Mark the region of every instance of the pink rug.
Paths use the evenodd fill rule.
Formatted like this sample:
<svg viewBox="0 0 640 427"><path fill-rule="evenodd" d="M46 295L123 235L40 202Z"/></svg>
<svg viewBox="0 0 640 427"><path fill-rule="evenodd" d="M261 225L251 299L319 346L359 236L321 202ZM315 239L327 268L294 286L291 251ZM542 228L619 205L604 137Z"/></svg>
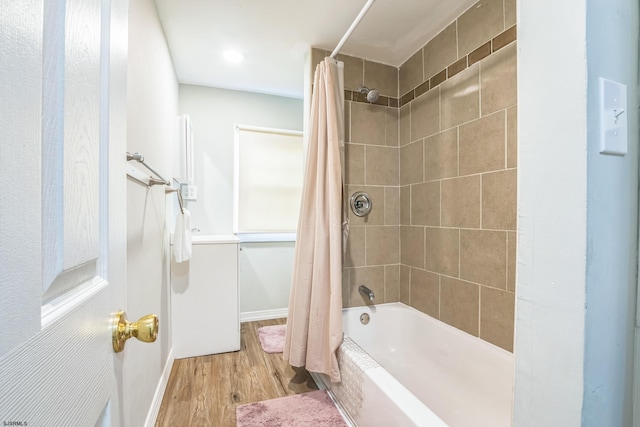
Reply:
<svg viewBox="0 0 640 427"><path fill-rule="evenodd" d="M237 427L346 427L347 425L329 396L324 389L310 392L248 404L236 406Z"/></svg>
<svg viewBox="0 0 640 427"><path fill-rule="evenodd" d="M263 350L268 353L279 353L283 352L285 337L286 325L275 325L271 326L260 327L257 331L258 336Z"/></svg>

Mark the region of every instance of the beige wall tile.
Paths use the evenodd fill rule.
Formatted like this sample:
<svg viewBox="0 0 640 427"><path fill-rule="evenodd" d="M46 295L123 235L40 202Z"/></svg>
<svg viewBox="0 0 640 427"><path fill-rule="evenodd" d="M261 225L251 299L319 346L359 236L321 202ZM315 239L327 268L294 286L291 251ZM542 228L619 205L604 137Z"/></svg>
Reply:
<svg viewBox="0 0 640 427"><path fill-rule="evenodd" d="M400 226L401 240L401 263L410 266L424 269L425 260L424 243L424 227Z"/></svg>
<svg viewBox="0 0 640 427"><path fill-rule="evenodd" d="M516 0L504 0L505 23L505 29L510 27L516 24Z"/></svg>
<svg viewBox="0 0 640 427"><path fill-rule="evenodd" d="M505 113L503 111L478 119L461 126L459 130L459 175L465 175L486 172L504 169L505 163Z"/></svg>
<svg viewBox="0 0 640 427"><path fill-rule="evenodd" d="M424 169L425 181L458 176L458 128L453 128L447 131L439 133L425 139L424 150L425 165Z"/></svg>
<svg viewBox="0 0 640 427"><path fill-rule="evenodd" d="M441 129L445 130L457 125L464 123L477 118L480 116L479 83L479 64L476 64L449 79L440 86L441 94Z"/></svg>
<svg viewBox="0 0 640 427"><path fill-rule="evenodd" d="M439 93L440 89L437 88L430 91L411 102L411 141L415 141L426 136L432 135L436 133L440 130L440 106Z"/></svg>
<svg viewBox="0 0 640 427"><path fill-rule="evenodd" d="M459 235L460 231L457 229L451 229L427 227L425 230L425 240L426 244L425 255L425 259L426 269L438 273L444 274L449 276L458 277L459 273Z"/></svg>
<svg viewBox="0 0 640 427"><path fill-rule="evenodd" d="M481 64L481 93L482 103L481 107L483 116L508 107L515 105L517 101L517 43L513 43L508 46L496 52L484 60Z"/></svg>
<svg viewBox="0 0 640 427"><path fill-rule="evenodd" d="M315 70L318 64L322 62L324 58L330 55L330 52L320 49L316 48L312 48L311 51L311 81L313 82Z"/></svg>
<svg viewBox="0 0 640 427"><path fill-rule="evenodd" d="M385 213L385 225L400 225L400 188L396 186L393 187L385 187L384 199Z"/></svg>
<svg viewBox="0 0 640 427"><path fill-rule="evenodd" d="M480 284L496 288L506 289L507 239L506 232L498 231L472 230L460 230L460 278Z"/></svg>
<svg viewBox="0 0 640 427"><path fill-rule="evenodd" d="M412 225L417 225L440 226L440 181L418 184L412 186L411 193L411 217Z"/></svg>
<svg viewBox="0 0 640 427"><path fill-rule="evenodd" d="M350 119L351 107L352 102L346 101L344 107L344 115L345 119L344 124L345 142L351 142L351 123Z"/></svg>
<svg viewBox="0 0 640 427"><path fill-rule="evenodd" d="M507 258L507 290L511 292L516 292L516 274L517 252L517 239L516 232L507 232Z"/></svg>
<svg viewBox="0 0 640 427"><path fill-rule="evenodd" d="M476 228L480 228L481 198L481 179L479 175L449 179L442 180L442 219L442 226L449 227Z"/></svg>
<svg viewBox="0 0 640 427"><path fill-rule="evenodd" d="M507 168L513 168L517 167L517 106L512 106L507 111Z"/></svg>
<svg viewBox="0 0 640 427"><path fill-rule="evenodd" d="M458 19L458 53L459 57L466 55L479 46L490 40L495 36L504 30L503 0L481 0L475 4L462 15Z"/></svg>
<svg viewBox="0 0 640 427"><path fill-rule="evenodd" d="M424 48L424 80L427 80L457 60L457 45L456 22L454 22L447 27L427 43Z"/></svg>
<svg viewBox="0 0 640 427"><path fill-rule="evenodd" d="M385 266L385 289L384 302L387 303L392 302L396 302L400 301L400 264L390 265Z"/></svg>
<svg viewBox="0 0 640 427"><path fill-rule="evenodd" d="M354 192L360 191L364 191L368 193L372 200L372 204L373 204L371 212L366 217L359 217L353 214L349 208L349 218L351 226L368 225L384 225L385 206L384 199L384 187L356 185L349 185L347 189L347 194L344 194L348 201Z"/></svg>
<svg viewBox="0 0 640 427"><path fill-rule="evenodd" d="M517 212L517 174L515 169L485 174L482 176L482 228L487 229L516 230Z"/></svg>
<svg viewBox="0 0 640 427"><path fill-rule="evenodd" d="M349 281L350 268L343 268L342 283L342 304L343 308L350 307L350 279Z"/></svg>
<svg viewBox="0 0 640 427"><path fill-rule="evenodd" d="M395 264L399 263L399 226L372 226L366 227L366 265L376 265Z"/></svg>
<svg viewBox="0 0 640 427"><path fill-rule="evenodd" d="M456 227L478 227L482 212L482 227L503 227L508 198L516 196L504 184L515 171L501 171L506 167L513 168L517 165L516 116L515 96L513 104L497 108L509 100L503 92L493 93L492 81L487 80L503 65L492 66L494 57L513 48L513 43L449 79L436 88L398 109L351 102L345 104L345 139L356 144L348 144L346 150L348 191L346 197L358 190L367 190L374 200L373 212L366 219L350 215L353 242L349 242L343 277L343 305L360 307L366 303L356 288L363 283L375 291L377 303L401 301L435 317L444 317L446 322L503 347L513 334L513 297L510 316L502 289L515 289L516 232L490 232L503 234L502 263L504 286L497 290L477 286L483 275L493 279L500 274L498 263L491 269L491 260L499 259L499 253L487 261L477 260L488 253L499 252L490 236L480 239L474 252L468 233L484 231L437 228L442 198L442 225L446 226L444 209L449 213L447 220ZM383 95L399 97L454 62L456 57L436 70L438 62L447 62L452 50L446 50L456 32L455 22L414 55L400 70L401 80L395 95L386 93L393 81L393 68L349 57L346 72L351 91L361 84L377 88ZM467 273L468 265L480 263L479 273ZM504 0L506 15L501 19L508 20L510 0ZM481 1L482 7L490 6L498 0ZM455 179L459 175L479 174L486 174ZM413 82L401 77L413 74ZM447 275L441 285L439 273ZM478 120L481 114L492 119ZM477 47L486 41L478 41Z"/></svg>
<svg viewBox="0 0 640 427"><path fill-rule="evenodd" d="M423 182L423 141L420 140L409 145L400 148L400 184L402 185Z"/></svg>
<svg viewBox="0 0 640 427"><path fill-rule="evenodd" d="M398 96L402 96L423 82L423 51L420 49L400 67L399 74L400 91Z"/></svg>
<svg viewBox="0 0 640 427"><path fill-rule="evenodd" d="M410 216L411 212L411 187L408 185L400 187L400 225L411 225L411 220Z"/></svg>
<svg viewBox="0 0 640 427"><path fill-rule="evenodd" d="M386 127L385 123L386 119L386 107L362 103L353 102L351 106L351 142L356 143L361 143L369 145L375 145L386 146Z"/></svg>
<svg viewBox="0 0 640 427"><path fill-rule="evenodd" d="M345 184L359 184L361 185L365 183L365 166L364 145L358 144L345 144Z"/></svg>
<svg viewBox="0 0 640 427"><path fill-rule="evenodd" d="M411 267L404 265L400 265L400 299L399 301L405 304L410 305L410 277Z"/></svg>
<svg viewBox="0 0 640 427"><path fill-rule="evenodd" d="M394 147L387 147L367 146L365 149L365 164L366 166L365 181L367 185L398 185L399 177L399 149Z"/></svg>
<svg viewBox="0 0 640 427"><path fill-rule="evenodd" d="M364 84L364 61L363 59L345 55L338 55L337 59L344 62L344 89L355 91L360 86Z"/></svg>
<svg viewBox="0 0 640 427"><path fill-rule="evenodd" d="M360 294L358 289L360 285L365 285L374 292L375 296L374 303L384 302L385 289L384 285L385 277L385 270L384 266L377 266L373 267L361 267L351 269L350 276L350 307L358 307L372 304Z"/></svg>
<svg viewBox="0 0 640 427"><path fill-rule="evenodd" d="M514 316L515 294L510 292L503 291L484 287L481 287L480 296L480 338L492 343L508 351L513 352L514 330Z"/></svg>
<svg viewBox="0 0 640 427"><path fill-rule="evenodd" d="M386 108L385 115L386 144L386 146L397 147L399 146L399 110L396 108Z"/></svg>
<svg viewBox="0 0 640 427"><path fill-rule="evenodd" d="M366 265L366 227L359 226L357 227L350 227L344 263L345 267L358 267Z"/></svg>
<svg viewBox="0 0 640 427"><path fill-rule="evenodd" d="M474 336L478 336L479 332L479 286L474 284L447 277L441 277L440 319L445 322Z"/></svg>
<svg viewBox="0 0 640 427"><path fill-rule="evenodd" d="M397 291L397 299L438 318L437 308L442 319L452 325L510 350L513 342L513 297L510 304L504 289L515 290L516 233L498 230L515 230L514 199L517 192L511 178L517 165L516 78L515 47L514 42L457 74L397 110L388 111L385 120L385 143L387 147L399 146L399 189L385 189L385 224L397 218L400 225L400 266L386 265L386 274L398 278L398 286L386 284L386 300L391 300ZM402 96L515 24L515 0L481 0L400 67L398 97ZM462 230L436 227L440 219L443 227L491 227L492 230ZM380 88L384 83L370 83L368 62L364 62L365 84ZM367 261L386 262L383 254L370 254L367 246ZM376 235L382 227L368 227L367 236ZM351 138L361 136L362 125ZM423 158L422 165L416 165L416 158ZM367 144L383 145L374 139ZM355 122L352 132L359 126Z"/></svg>
<svg viewBox="0 0 640 427"><path fill-rule="evenodd" d="M411 112L411 104L408 104L401 107L399 111L400 116L399 135L399 145L402 146L409 144L411 141L411 122L410 118Z"/></svg>
<svg viewBox="0 0 640 427"><path fill-rule="evenodd" d="M440 283L440 276L436 274L413 268L411 272L411 306L435 318L439 318Z"/></svg>
<svg viewBox="0 0 640 427"><path fill-rule="evenodd" d="M392 66L375 62L368 61L364 60L364 85L372 89L377 89L381 95L398 98L398 69Z"/></svg>

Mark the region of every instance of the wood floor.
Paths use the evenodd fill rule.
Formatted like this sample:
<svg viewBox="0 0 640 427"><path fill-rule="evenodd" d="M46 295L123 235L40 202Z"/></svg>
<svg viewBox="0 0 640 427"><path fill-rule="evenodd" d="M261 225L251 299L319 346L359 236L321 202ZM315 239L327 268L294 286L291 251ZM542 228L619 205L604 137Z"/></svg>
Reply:
<svg viewBox="0 0 640 427"><path fill-rule="evenodd" d="M302 369L293 370L282 358L282 354L268 354L261 349L256 332L258 328L269 325L284 324L287 319L277 319L245 323L241 324L241 350L236 352L176 360L175 359L155 427L175 426L204 427L236 427L235 409L237 405L301 393L318 389L306 370Z"/></svg>

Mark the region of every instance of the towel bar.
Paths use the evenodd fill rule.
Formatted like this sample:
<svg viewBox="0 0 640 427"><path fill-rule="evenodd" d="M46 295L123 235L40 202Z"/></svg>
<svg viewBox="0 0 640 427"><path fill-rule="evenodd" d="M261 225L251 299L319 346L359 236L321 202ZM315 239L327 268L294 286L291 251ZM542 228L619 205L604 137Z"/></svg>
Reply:
<svg viewBox="0 0 640 427"><path fill-rule="evenodd" d="M127 152L126 157L127 161L133 160L143 165L147 169L155 175L155 177L148 177L148 183L144 182L138 177L130 175L134 179L150 187L154 185L162 185L171 186L171 182L165 179L144 161L144 156L139 153L131 153ZM184 214L184 205L181 193L182 192L178 189L170 187L165 189L165 194L176 192L177 193L179 205L182 214Z"/></svg>

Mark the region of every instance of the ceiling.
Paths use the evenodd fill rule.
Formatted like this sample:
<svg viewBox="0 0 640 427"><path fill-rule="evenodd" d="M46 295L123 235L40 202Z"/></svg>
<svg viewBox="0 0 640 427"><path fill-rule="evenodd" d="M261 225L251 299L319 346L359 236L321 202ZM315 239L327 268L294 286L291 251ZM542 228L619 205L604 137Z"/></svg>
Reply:
<svg viewBox="0 0 640 427"><path fill-rule="evenodd" d="M303 90L304 57L311 46L332 51L367 1L360 0L155 0L177 74L180 83L232 89L301 98ZM398 67L415 52L477 0L377 0L342 49L342 53ZM240 51L247 57L241 64L228 64L222 57L222 52L230 47Z"/></svg>

